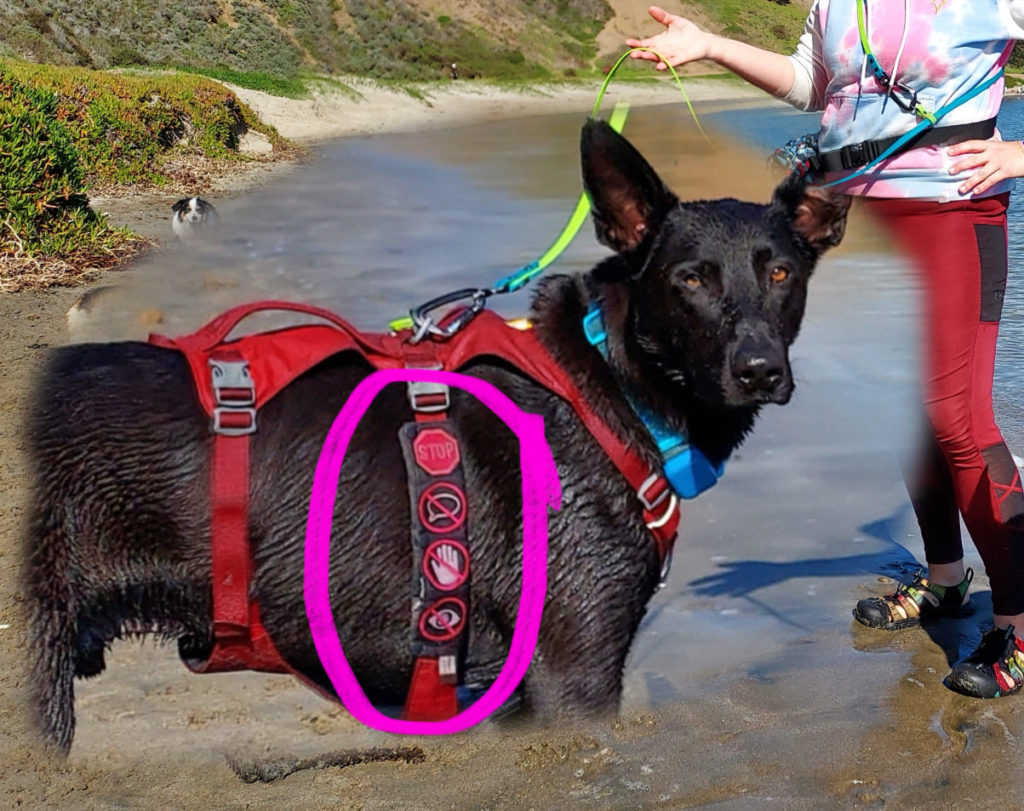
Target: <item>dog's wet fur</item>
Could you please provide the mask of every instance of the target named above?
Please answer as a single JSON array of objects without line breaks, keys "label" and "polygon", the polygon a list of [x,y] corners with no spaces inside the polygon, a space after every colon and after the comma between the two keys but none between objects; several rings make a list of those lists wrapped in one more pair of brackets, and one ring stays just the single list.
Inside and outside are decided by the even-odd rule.
[{"label": "dog's wet fur", "polygon": [[[848,201],[789,176],[765,205],[726,200],[680,203],[636,150],[602,121],[585,125],[581,139],[584,182],[592,200],[598,238],[616,253],[582,277],[550,276],[539,284],[531,312],[539,336],[608,424],[653,464],[657,449],[623,396],[623,389],[681,430],[716,464],[743,441],[763,404],[788,402],[793,388],[788,353],[803,316],[808,281],[819,255],[842,237]],[[41,381],[29,425],[37,480],[26,553],[32,605],[33,686],[45,737],[66,752],[74,733],[73,679],[103,672],[105,651],[117,637],[146,633],[177,639],[182,656],[203,660],[211,645],[209,475],[211,436],[183,355],[146,343],[72,345],[55,352]],[[659,578],[658,556],[635,495],[569,406],[519,372],[490,358],[460,370],[496,385],[526,411],[542,414],[563,489],[563,508],[551,518],[548,593],[537,652],[523,685],[522,705],[540,717],[615,712],[626,654]],[[386,388],[358,426],[341,475],[332,538],[331,586],[335,617],[348,660],[371,700],[394,706],[403,702],[413,664],[409,648],[411,557],[407,480],[396,431],[412,417],[403,389]],[[252,438],[251,525],[253,588],[264,624],[288,664],[330,693],[332,689],[314,649],[303,603],[303,552],[309,493],[323,439],[350,392],[372,370],[347,352],[332,357],[299,378],[260,410],[260,429]],[[453,390],[450,416],[460,424],[471,517],[473,572],[467,683],[489,684],[503,665],[520,597],[521,494],[518,442],[496,415],[470,396]],[[585,339],[580,322],[594,299],[602,303],[610,342],[607,362]]]}]

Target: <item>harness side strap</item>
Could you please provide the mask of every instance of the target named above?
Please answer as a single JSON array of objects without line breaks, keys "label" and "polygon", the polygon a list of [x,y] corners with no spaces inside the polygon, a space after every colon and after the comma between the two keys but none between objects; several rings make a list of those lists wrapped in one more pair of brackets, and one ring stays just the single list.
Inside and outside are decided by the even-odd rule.
[{"label": "harness side strap", "polygon": [[291,669],[281,657],[260,620],[258,606],[250,593],[252,562],[249,533],[250,437],[256,426],[256,411],[248,405],[255,402],[255,389],[246,372],[248,362],[235,352],[223,352],[210,359],[216,407],[211,424],[213,438],[210,467],[210,529],[213,643],[209,658],[201,662],[186,659],[185,663],[193,672],[207,673],[249,669],[267,672],[291,673]]},{"label": "harness side strap", "polygon": [[211,526],[214,640],[239,636],[248,638],[250,625],[249,610],[249,588],[251,569],[248,530],[249,476],[249,437],[215,434],[211,462]]}]

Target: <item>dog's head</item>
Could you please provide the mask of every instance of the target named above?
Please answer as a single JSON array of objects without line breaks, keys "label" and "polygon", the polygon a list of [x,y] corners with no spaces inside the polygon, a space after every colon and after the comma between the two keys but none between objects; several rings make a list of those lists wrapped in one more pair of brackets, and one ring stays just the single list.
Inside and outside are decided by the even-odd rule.
[{"label": "dog's head", "polygon": [[584,126],[581,139],[583,175],[599,240],[619,254],[596,269],[595,280],[625,287],[628,311],[622,325],[625,347],[649,383],[670,395],[684,391],[709,406],[729,408],[788,402],[794,387],[787,351],[797,335],[804,312],[808,279],[821,253],[841,241],[850,199],[809,185],[793,174],[777,187],[769,204],[753,204],[730,199],[681,203],[632,145],[603,122],[593,121]]},{"label": "dog's head", "polygon": [[172,207],[174,214],[174,218],[181,222],[196,224],[203,222],[209,217],[211,207],[210,204],[198,197],[191,197],[189,198],[183,198],[174,203]]}]

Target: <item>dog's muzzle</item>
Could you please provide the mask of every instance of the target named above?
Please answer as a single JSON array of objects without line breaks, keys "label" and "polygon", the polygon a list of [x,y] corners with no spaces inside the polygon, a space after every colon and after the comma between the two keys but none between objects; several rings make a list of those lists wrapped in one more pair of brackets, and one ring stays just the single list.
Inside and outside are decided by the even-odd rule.
[{"label": "dog's muzzle", "polygon": [[746,404],[787,403],[791,396],[793,387],[791,374],[785,350],[781,345],[765,336],[749,334],[741,338],[731,356],[729,363],[732,385],[726,388]]}]

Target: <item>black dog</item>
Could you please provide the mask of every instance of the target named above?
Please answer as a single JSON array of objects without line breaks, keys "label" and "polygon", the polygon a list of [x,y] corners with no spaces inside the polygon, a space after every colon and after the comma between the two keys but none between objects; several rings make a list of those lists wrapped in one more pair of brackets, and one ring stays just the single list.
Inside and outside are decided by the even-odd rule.
[{"label": "black dog", "polygon": [[[749,431],[762,404],[787,402],[794,388],[787,355],[803,316],[808,279],[821,252],[841,239],[848,203],[789,177],[766,206],[729,200],[680,204],[636,150],[606,125],[594,122],[582,133],[583,174],[600,240],[617,252],[584,277],[553,276],[540,285],[531,313],[539,336],[611,428],[654,463],[657,449],[623,395],[624,390],[681,429],[715,464],[728,456]],[[121,635],[150,632],[178,640],[182,653],[202,660],[212,644],[208,472],[211,438],[182,355],[138,342],[72,346],[56,351],[38,391],[30,429],[36,472],[27,572],[33,604],[34,687],[46,737],[61,748],[69,747],[73,731],[73,680],[103,671],[105,649]],[[564,508],[552,519],[549,587],[538,649],[522,690],[526,709],[545,714],[582,714],[616,709],[627,652],[659,577],[657,554],[633,492],[567,404],[515,370],[488,360],[462,369],[505,391],[524,411],[542,414],[561,480]],[[400,705],[409,683],[410,536],[405,469],[396,433],[411,414],[403,392],[389,386],[362,420],[347,454],[339,489],[359,498],[338,499],[333,526],[331,576],[333,609],[349,661],[372,701]],[[253,585],[264,624],[289,664],[329,692],[331,688],[314,649],[303,604],[304,531],[312,478],[324,436],[351,391],[371,370],[341,354],[305,373],[260,410],[260,430],[253,436],[250,520],[254,564]],[[521,510],[517,439],[494,414],[472,397],[453,390],[450,416],[461,424],[467,490],[474,496],[472,609],[467,681],[487,685],[504,663],[518,605]],[[585,339],[580,323],[593,299],[600,299],[610,340],[607,362]]]}]

